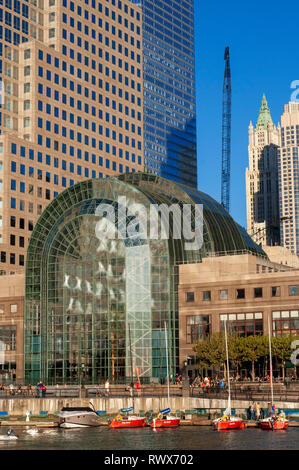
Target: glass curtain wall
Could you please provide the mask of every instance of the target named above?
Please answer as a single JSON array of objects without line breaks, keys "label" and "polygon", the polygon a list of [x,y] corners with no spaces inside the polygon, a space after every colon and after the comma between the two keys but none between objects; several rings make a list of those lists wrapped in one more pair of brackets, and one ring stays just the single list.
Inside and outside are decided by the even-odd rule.
[{"label": "glass curtain wall", "polygon": [[[218,203],[202,193],[154,175],[143,173],[132,173],[109,179],[85,181],[69,188],[59,195],[49,204],[36,224],[30,240],[26,263],[25,328],[25,381],[32,383],[42,380],[49,384],[64,383],[100,383],[108,378],[115,383],[127,382],[138,375],[143,381],[166,378],[165,321],[167,326],[170,374],[178,373],[179,357],[179,322],[177,293],[178,279],[178,263],[199,263],[203,257],[215,254],[215,249],[222,253],[243,250],[260,254],[259,248],[247,243],[237,225]],[[193,231],[197,223],[202,226],[202,247],[187,250],[183,228],[170,209],[175,206],[182,209],[185,204],[191,205],[190,220]],[[159,211],[163,205],[169,209],[169,237],[150,237],[153,213],[161,229],[166,223]],[[104,221],[114,232],[113,237],[102,236],[98,229]],[[195,217],[195,204],[203,204],[203,217],[201,221]],[[145,212],[145,224],[136,215],[141,207]],[[110,219],[97,211],[105,204],[105,211],[113,215]],[[182,210],[180,219],[185,219]]]}]

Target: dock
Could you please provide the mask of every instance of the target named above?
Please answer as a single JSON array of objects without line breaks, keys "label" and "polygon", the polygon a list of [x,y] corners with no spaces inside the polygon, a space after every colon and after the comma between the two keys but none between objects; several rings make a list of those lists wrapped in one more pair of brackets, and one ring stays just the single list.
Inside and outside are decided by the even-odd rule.
[{"label": "dock", "polygon": [[2,421],[0,422],[0,426],[5,426],[14,427],[21,426],[47,428],[59,427],[58,426],[58,422],[52,421],[29,421],[9,420],[7,421]]}]

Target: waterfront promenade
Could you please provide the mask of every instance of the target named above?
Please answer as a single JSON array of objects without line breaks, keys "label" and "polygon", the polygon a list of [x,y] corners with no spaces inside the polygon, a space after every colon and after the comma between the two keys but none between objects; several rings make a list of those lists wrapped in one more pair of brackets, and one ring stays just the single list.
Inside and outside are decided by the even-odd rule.
[{"label": "waterfront promenade", "polygon": [[[87,385],[83,387],[77,386],[48,386],[44,396],[38,393],[35,387],[28,391],[26,387],[12,389],[6,386],[0,397],[0,416],[25,416],[27,412],[37,416],[41,414],[48,415],[55,415],[63,406],[88,406],[92,405],[96,410],[107,414],[116,412],[121,408],[126,408],[132,406],[132,396],[125,385],[113,385],[109,387],[109,393],[99,386]],[[182,384],[170,386],[170,404],[168,402],[166,385],[144,385],[139,392],[134,391],[134,407],[136,412],[156,411],[170,406],[174,412],[179,412],[192,416],[194,412],[212,416],[216,414],[227,407],[227,390],[215,390],[203,391],[199,388],[186,387]],[[270,387],[268,383],[264,383],[262,388],[254,382],[248,383],[242,383],[232,384],[232,407],[238,413],[246,414],[246,410],[253,403],[259,403],[261,407],[266,409],[271,398]],[[274,400],[277,408],[290,409],[299,409],[299,383],[293,382],[289,384],[278,383],[274,385]]]}]

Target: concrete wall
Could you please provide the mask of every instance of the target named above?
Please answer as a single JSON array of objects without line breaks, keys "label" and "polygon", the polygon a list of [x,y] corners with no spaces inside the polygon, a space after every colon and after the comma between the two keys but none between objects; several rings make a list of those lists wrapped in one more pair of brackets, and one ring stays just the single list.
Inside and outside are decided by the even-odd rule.
[{"label": "concrete wall", "polygon": [[[92,399],[68,398],[61,399],[49,398],[39,399],[34,398],[30,399],[0,399],[0,411],[7,411],[10,416],[25,416],[28,410],[33,415],[38,415],[40,411],[46,411],[50,414],[60,410],[65,406],[88,406],[91,402],[96,410],[106,410],[107,413],[116,413],[121,408],[127,408],[133,405],[131,398],[96,398]],[[207,410],[216,411],[227,407],[227,400],[208,399],[198,398],[187,398],[178,397],[170,399],[170,407],[174,413],[177,409],[183,411],[195,408],[206,408]],[[167,398],[135,398],[135,411],[144,410],[145,412],[150,410],[157,411],[169,407]],[[253,402],[237,400],[232,400],[232,407],[243,412]],[[299,408],[299,404],[295,402],[275,402],[276,408],[280,408],[295,409]],[[267,408],[269,402],[258,402],[263,408]]]}]

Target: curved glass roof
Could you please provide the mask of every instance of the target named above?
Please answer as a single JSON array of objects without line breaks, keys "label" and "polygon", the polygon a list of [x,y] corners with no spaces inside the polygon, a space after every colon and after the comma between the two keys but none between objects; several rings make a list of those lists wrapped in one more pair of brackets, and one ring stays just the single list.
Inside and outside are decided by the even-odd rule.
[{"label": "curved glass roof", "polygon": [[[245,252],[267,257],[262,248],[254,243],[243,227],[236,223],[223,206],[206,194],[181,184],[163,178],[159,176],[145,173],[128,173],[116,177],[101,179],[86,180],[67,189],[56,197],[47,207],[39,219],[32,234],[27,252],[40,258],[42,251],[50,244],[55,231],[59,229],[75,209],[78,211],[78,216],[83,213],[95,213],[97,205],[109,200],[116,208],[118,197],[126,194],[131,201],[146,204],[148,210],[150,204],[170,206],[177,203],[181,208],[183,204],[195,205],[200,203],[203,207],[203,243],[200,249],[186,250],[184,243],[186,239],[183,235],[179,240],[173,234],[176,222],[175,218],[170,222],[168,244],[169,254],[173,264],[180,263],[191,263],[200,262],[203,257],[245,253]],[[196,221],[192,212],[193,229]],[[32,263],[32,256],[27,256],[28,262]]]},{"label": "curved glass roof", "polygon": [[[168,180],[156,175],[141,173],[128,173],[117,177],[123,181],[132,184],[157,203],[165,202],[171,204],[178,201],[184,203],[202,204],[203,208],[203,245],[200,251],[200,258],[207,256],[213,256],[245,253],[246,252],[265,257],[267,256],[260,246],[254,243],[244,228],[237,224],[223,206],[207,194],[184,185]],[[192,262],[189,257],[177,261],[185,262],[188,261]]]}]

